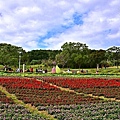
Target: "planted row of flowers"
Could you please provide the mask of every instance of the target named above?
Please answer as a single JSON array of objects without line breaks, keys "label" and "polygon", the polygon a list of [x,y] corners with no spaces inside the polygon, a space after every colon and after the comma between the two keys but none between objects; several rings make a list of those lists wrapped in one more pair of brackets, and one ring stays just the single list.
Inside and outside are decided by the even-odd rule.
[{"label": "planted row of flowers", "polygon": [[[62,77],[43,77],[41,78],[40,76],[40,80],[41,79],[47,82],[52,83],[59,86],[73,88],[71,89],[84,88],[99,87],[107,87],[105,86],[110,87],[120,87],[120,81],[119,81],[120,79],[111,79],[95,78],[78,78]],[[39,79],[39,77],[37,78]]]},{"label": "planted row of flowers", "polygon": [[97,103],[83,104],[75,105],[77,104],[70,105],[66,105],[46,106],[47,107],[42,106],[38,106],[38,109],[41,110],[47,110],[49,114],[51,114],[55,116],[58,120],[118,120],[120,119],[119,108],[119,103],[117,102],[100,102],[102,103]]},{"label": "planted row of flowers", "polygon": [[0,78],[0,84],[5,87],[8,92],[12,94],[15,94],[18,99],[21,100],[26,103],[31,103],[31,104],[36,106],[39,105],[53,105],[70,104],[88,103],[91,102],[99,102],[100,100],[101,99],[95,98],[93,98],[88,96],[86,97],[82,95],[77,95],[74,93],[70,92],[62,91],[58,88],[49,84],[44,82],[38,81],[34,78],[29,78],[31,79],[25,78],[13,78],[3,77],[5,78]]},{"label": "planted row of flowers", "polygon": [[104,88],[101,87],[97,88],[80,88],[75,90],[80,93],[81,92],[88,94],[92,94],[96,96],[103,96],[109,98],[115,98],[119,100],[120,100],[120,87],[102,87]]},{"label": "planted row of flowers", "polygon": [[86,97],[81,95],[77,95],[74,93],[67,92],[59,90],[60,89],[56,90],[49,90],[33,89],[19,89],[7,88],[7,91],[9,91],[9,93],[15,94],[19,100],[21,100],[25,103],[29,103],[35,106],[42,105],[54,105],[69,104],[76,104],[83,103],[96,102],[100,102],[100,99],[89,97]]},{"label": "planted row of flowers", "polygon": [[48,84],[44,82],[38,81],[36,79],[32,78],[28,79],[28,78],[12,77],[1,77],[0,80],[0,85],[5,86],[3,87],[14,88],[23,88],[38,89],[57,89],[57,88]]},{"label": "planted row of flowers", "polygon": [[[36,78],[29,78],[31,79],[25,78],[17,78],[7,77],[3,77],[1,78],[0,79],[0,85],[4,86],[9,93],[14,94],[16,95],[19,100],[23,100],[26,103],[31,103],[31,104],[36,106],[39,110],[47,110],[49,114],[53,115],[59,120],[65,119],[68,120],[74,119],[72,120],[77,120],[84,119],[82,120],[97,119],[101,120],[106,119],[112,119],[119,120],[120,116],[119,115],[119,103],[115,102],[103,102],[99,99],[97,99],[87,96],[87,97],[70,92],[61,91],[60,89],[56,87],[49,84],[50,83],[65,87],[64,83],[66,86],[66,81],[69,81],[68,88],[76,90],[74,91],[89,93],[95,93],[95,89],[97,90],[96,94],[100,93],[101,94],[106,91],[108,94],[112,89],[111,95],[112,93],[118,94],[115,96],[119,96],[119,94],[115,91],[119,92],[120,88],[119,83],[118,85],[116,84],[120,82],[119,79],[113,79],[114,83],[110,82],[110,87],[108,83],[105,84],[108,86],[100,86],[98,84],[92,87],[86,85],[87,83],[91,84],[89,82],[85,82],[86,79],[82,79],[77,83],[81,85],[83,80],[83,87],[71,87],[72,85],[70,84],[76,84],[76,79],[65,78],[59,77],[51,77],[53,78],[46,77],[42,78],[43,81],[45,81],[45,82],[37,81]],[[13,108],[9,107],[12,106],[9,104],[6,105],[1,102],[0,101],[0,105],[2,108],[0,107],[0,118],[5,119],[27,119],[35,119],[44,120],[46,119],[42,118],[38,115],[33,115],[31,114],[22,107],[16,105],[12,105],[14,106]],[[4,96],[1,92],[0,97]],[[94,79],[98,81],[103,79]],[[92,79],[88,79],[86,80],[92,81]],[[64,84],[60,84],[61,80]],[[106,82],[109,79],[105,79]],[[50,81],[55,81],[56,83],[52,82]],[[78,77],[77,80],[79,81]],[[115,88],[113,89],[110,88]]]},{"label": "planted row of flowers", "polygon": [[0,102],[5,103],[14,103],[12,99],[7,97],[4,93],[0,91]]},{"label": "planted row of flowers", "polygon": [[78,92],[83,93],[91,94],[99,96],[103,96],[113,98],[120,99],[120,79],[111,79],[95,78],[75,78],[59,77],[45,77],[39,78],[38,76],[38,79],[42,79],[42,80],[47,82],[50,83],[55,84],[55,85],[68,88],[73,89]]},{"label": "planted row of flowers", "polygon": [[[67,105],[56,105],[44,106],[40,106],[36,107],[41,111],[42,110],[48,111],[48,113],[52,115],[59,120],[78,120],[88,120],[93,119],[98,120],[110,120],[114,119],[115,120],[119,120],[120,116],[119,115],[119,103],[115,102],[105,102],[101,103],[97,103],[83,104],[75,105],[77,104]],[[0,101],[0,119],[3,120],[14,120],[18,119],[23,120],[45,120],[45,118],[43,118],[40,116],[36,114],[37,115],[32,114],[26,109],[22,106],[20,105],[5,103],[1,103]]]},{"label": "planted row of flowers", "polygon": [[[119,120],[120,116],[119,115],[119,103],[115,102],[104,102],[102,103],[97,103],[83,104],[75,105],[77,104],[67,105],[56,105],[44,106],[40,106],[36,107],[41,111],[42,110],[48,111],[48,113],[52,115],[59,120]],[[47,120],[36,114],[37,115],[32,114],[26,109],[22,106],[20,105],[5,103],[1,103],[0,101],[0,119],[3,120],[37,120]]]},{"label": "planted row of flowers", "polygon": [[46,119],[41,117],[41,116],[37,114],[35,115],[28,111],[27,109],[20,105],[13,104],[0,102],[0,120],[46,120]]}]

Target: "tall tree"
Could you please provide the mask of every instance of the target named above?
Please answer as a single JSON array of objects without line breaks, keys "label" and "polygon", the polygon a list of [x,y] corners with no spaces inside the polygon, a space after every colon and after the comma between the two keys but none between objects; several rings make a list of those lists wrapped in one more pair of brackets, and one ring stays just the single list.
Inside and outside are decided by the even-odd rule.
[{"label": "tall tree", "polygon": [[21,51],[23,54],[24,56],[25,51],[20,47],[15,46],[10,44],[2,43],[0,45],[0,64],[5,65],[16,65],[17,66],[18,57],[19,55],[18,50],[21,49]]},{"label": "tall tree", "polygon": [[59,54],[57,54],[55,59],[57,63],[58,64],[62,65],[63,69],[64,67],[68,61],[69,59],[69,53],[65,50],[63,51]]},{"label": "tall tree", "polygon": [[69,42],[67,42],[61,46],[62,52],[62,53],[65,52],[68,57],[66,63],[67,61],[66,65],[67,63],[67,66],[72,67],[76,67],[77,64],[80,68],[80,65],[82,65],[84,61],[83,60],[84,57],[82,56],[89,54],[89,50],[87,45],[85,44],[84,44],[77,42],[78,43],[72,42],[67,43]]},{"label": "tall tree", "polygon": [[120,62],[120,47],[118,47],[114,46],[109,48],[108,47],[107,52],[109,52],[110,56],[111,54],[112,59],[116,61],[116,65],[118,69],[118,67]]}]

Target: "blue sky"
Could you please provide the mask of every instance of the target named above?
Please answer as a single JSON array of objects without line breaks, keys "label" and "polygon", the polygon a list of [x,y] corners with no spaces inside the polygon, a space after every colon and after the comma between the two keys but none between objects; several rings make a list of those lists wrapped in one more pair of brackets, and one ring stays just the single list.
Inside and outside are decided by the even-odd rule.
[{"label": "blue sky", "polygon": [[0,43],[7,43],[21,47],[27,51],[35,49],[52,49],[56,50],[60,49],[62,45],[66,42],[76,42],[85,43],[91,49],[107,49],[113,46],[120,46],[120,0],[82,0],[27,0],[0,0]]}]

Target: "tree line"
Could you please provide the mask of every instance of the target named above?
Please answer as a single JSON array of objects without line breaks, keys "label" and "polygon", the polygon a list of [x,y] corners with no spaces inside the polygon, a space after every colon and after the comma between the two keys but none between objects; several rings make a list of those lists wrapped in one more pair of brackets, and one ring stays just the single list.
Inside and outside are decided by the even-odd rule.
[{"label": "tree line", "polygon": [[94,68],[97,66],[101,67],[116,66],[118,67],[120,64],[120,47],[116,47],[116,46],[111,47],[106,50],[101,49],[99,50],[91,49],[85,44],[77,42],[78,43],[72,42],[67,42],[62,45],[60,50],[41,50],[43,49],[36,50],[32,50],[27,52],[21,47],[15,46],[10,44],[2,43],[0,45],[0,64],[3,65],[8,65],[17,67],[18,65],[20,55],[21,57],[21,64],[34,65],[38,64],[42,64],[46,66],[52,66],[57,64],[58,65],[63,68]]}]

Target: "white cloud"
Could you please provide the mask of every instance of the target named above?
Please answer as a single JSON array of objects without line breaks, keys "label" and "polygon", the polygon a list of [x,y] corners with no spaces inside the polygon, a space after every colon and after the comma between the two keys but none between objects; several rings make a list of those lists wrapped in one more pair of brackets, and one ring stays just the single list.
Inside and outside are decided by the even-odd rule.
[{"label": "white cloud", "polygon": [[[120,35],[120,1],[118,0],[111,0],[107,1],[101,0],[83,0],[85,1],[78,0],[74,1],[68,0],[59,0],[61,1],[55,0],[12,0],[0,0],[0,42],[4,42],[23,47],[23,48],[27,50],[38,49],[44,48],[45,49],[60,49],[61,46],[66,42],[78,42],[85,43],[92,48],[98,49],[101,48],[108,48],[108,47],[113,45],[120,46],[120,41],[119,43]],[[78,25],[74,23],[74,20],[73,15],[77,13],[82,16],[81,20],[82,18],[83,24],[82,25]],[[60,32],[60,30],[62,26],[66,26],[66,29],[65,29]],[[54,34],[50,36],[46,37],[50,31],[50,33],[54,32]],[[46,39],[40,39],[41,37],[42,37]]]}]

